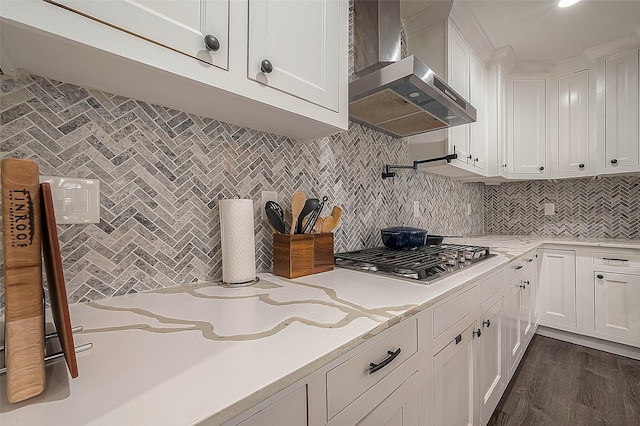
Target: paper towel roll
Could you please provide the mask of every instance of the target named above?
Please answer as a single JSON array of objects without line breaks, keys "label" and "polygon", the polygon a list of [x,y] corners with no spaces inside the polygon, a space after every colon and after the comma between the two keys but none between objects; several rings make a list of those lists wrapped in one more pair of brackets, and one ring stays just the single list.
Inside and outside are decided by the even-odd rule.
[{"label": "paper towel roll", "polygon": [[229,284],[237,284],[249,282],[256,278],[255,257],[253,201],[249,199],[225,199],[220,201],[221,244],[222,252],[222,268],[223,282]]}]

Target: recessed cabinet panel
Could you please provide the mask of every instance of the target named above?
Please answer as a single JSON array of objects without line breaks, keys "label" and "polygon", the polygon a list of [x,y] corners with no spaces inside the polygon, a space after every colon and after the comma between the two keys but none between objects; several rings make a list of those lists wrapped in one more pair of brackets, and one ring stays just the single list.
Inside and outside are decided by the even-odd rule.
[{"label": "recessed cabinet panel", "polygon": [[546,79],[513,79],[513,117],[511,141],[512,169],[513,174],[544,174],[546,161],[545,156],[546,134]]},{"label": "recessed cabinet panel", "polygon": [[249,0],[249,50],[248,77],[271,87],[302,98],[332,110],[338,111],[338,86],[339,82],[338,55],[340,44],[340,13],[339,0],[318,0],[296,1],[268,0]]},{"label": "recessed cabinet panel", "polygon": [[614,336],[620,336],[640,340],[640,275],[622,274],[595,271],[594,275],[595,295],[595,325],[596,331]]},{"label": "recessed cabinet panel", "polygon": [[635,166],[639,164],[639,118],[638,101],[639,97],[638,76],[638,49],[606,60],[605,71],[605,168],[610,169],[619,168],[627,166]]},{"label": "recessed cabinet panel", "polygon": [[487,167],[487,102],[486,85],[487,77],[485,68],[477,57],[473,53],[470,56],[470,91],[469,102],[476,108],[477,112],[476,122],[469,124],[470,129],[469,142],[469,152],[472,156],[471,161],[474,166],[486,171]]},{"label": "recessed cabinet panel", "polygon": [[579,72],[558,77],[558,172],[564,173],[590,170],[589,147],[589,70],[584,70]]},{"label": "recessed cabinet panel", "polygon": [[448,345],[435,355],[433,361],[435,406],[435,425],[474,425],[474,394],[473,389],[475,344],[473,336],[475,322],[462,332],[460,340],[452,340]]},{"label": "recessed cabinet panel", "polygon": [[505,375],[503,369],[504,364],[503,359],[502,321],[503,313],[503,300],[501,297],[492,307],[482,314],[480,319],[482,323],[478,325],[481,326],[482,334],[479,340],[481,366],[479,370],[480,378],[480,392],[482,415],[482,419],[483,423],[489,419],[502,394],[505,381]]},{"label": "recessed cabinet panel", "polygon": [[[56,3],[120,29],[224,69],[228,69],[229,9],[229,0],[168,0],[164,1],[142,0],[121,0],[99,1],[73,0],[55,0]],[[214,36],[219,47],[215,51],[206,50],[205,38],[208,34]]]},{"label": "recessed cabinet panel", "polygon": [[[456,30],[451,25],[449,28],[449,70],[448,68],[449,85],[465,99],[469,99],[470,76],[469,72],[470,62],[470,49]],[[448,129],[450,150],[452,153],[454,145],[459,158],[456,160],[464,163],[472,163],[470,158],[471,154],[469,145],[470,129],[470,125],[460,125]]]},{"label": "recessed cabinet panel", "polygon": [[576,326],[576,279],[575,252],[568,250],[556,250],[546,249],[538,251],[541,256],[538,293],[538,315],[541,320],[572,326]]},{"label": "recessed cabinet panel", "polygon": [[242,422],[237,426],[257,426],[274,425],[303,426],[307,426],[307,391],[306,386],[302,386],[293,392],[267,407],[253,416]]}]

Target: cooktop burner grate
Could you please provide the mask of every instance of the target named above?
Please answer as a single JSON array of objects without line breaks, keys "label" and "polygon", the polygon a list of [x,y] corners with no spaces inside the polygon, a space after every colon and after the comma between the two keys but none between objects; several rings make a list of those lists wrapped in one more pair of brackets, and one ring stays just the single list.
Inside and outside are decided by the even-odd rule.
[{"label": "cooktop burner grate", "polygon": [[415,250],[400,251],[382,247],[372,248],[334,254],[336,266],[375,273],[387,274],[424,281],[440,278],[491,256],[488,247],[471,246],[455,244],[445,244],[437,246],[424,246]]}]

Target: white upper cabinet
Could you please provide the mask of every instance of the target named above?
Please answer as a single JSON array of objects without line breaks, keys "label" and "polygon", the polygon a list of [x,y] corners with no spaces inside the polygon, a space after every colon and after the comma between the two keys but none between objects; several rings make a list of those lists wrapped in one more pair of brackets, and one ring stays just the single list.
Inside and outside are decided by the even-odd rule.
[{"label": "white upper cabinet", "polygon": [[337,29],[340,25],[339,0],[292,1],[274,0],[249,0],[249,52],[248,77],[269,86],[307,100],[337,112],[339,105],[338,98],[339,66],[337,53],[340,49],[340,38]]},{"label": "white upper cabinet", "polygon": [[512,89],[511,128],[509,145],[511,172],[515,175],[544,175],[546,166],[546,79],[528,78],[514,78],[512,82]]},{"label": "white upper cabinet", "polygon": [[639,97],[638,50],[634,50],[624,54],[608,58],[605,63],[605,131],[604,168],[611,172],[617,169],[626,169],[630,167],[636,169],[639,164],[639,114],[638,103]]},{"label": "white upper cabinet", "polygon": [[477,110],[476,122],[469,125],[470,129],[469,142],[469,153],[472,157],[470,160],[474,166],[484,171],[487,171],[487,144],[488,140],[487,131],[487,73],[485,68],[481,61],[472,53],[470,57],[470,90],[469,101]]},{"label": "white upper cabinet", "polygon": [[[229,7],[229,0],[183,0],[179,1],[127,0],[93,1],[81,0],[58,0],[54,2],[132,34],[224,69],[228,69]],[[204,43],[207,36],[209,47]]]},{"label": "white upper cabinet", "polygon": [[116,0],[109,1],[61,0],[57,3],[41,1],[3,2],[1,16],[0,65],[6,74],[21,68],[31,73],[136,99],[254,129],[305,140],[327,136],[348,128],[348,2],[344,0],[269,1],[263,0]]},{"label": "white upper cabinet", "polygon": [[590,110],[589,91],[589,70],[583,70],[578,72],[560,76],[558,80],[558,131],[557,152],[558,160],[557,165],[559,173],[589,172],[591,170],[590,163],[590,144],[589,121]]},{"label": "white upper cabinet", "polygon": [[[460,35],[452,25],[449,25],[448,83],[457,93],[470,102],[469,98],[470,88],[470,49]],[[454,147],[458,157],[456,163],[463,163],[467,164],[471,163],[472,155],[470,151],[470,133],[469,125],[459,125],[449,129],[449,151],[453,152]]]}]

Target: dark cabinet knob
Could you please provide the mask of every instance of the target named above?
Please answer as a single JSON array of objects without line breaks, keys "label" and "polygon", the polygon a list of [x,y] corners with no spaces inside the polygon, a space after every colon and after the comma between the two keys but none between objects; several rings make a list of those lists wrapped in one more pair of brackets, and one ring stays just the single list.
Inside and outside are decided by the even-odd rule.
[{"label": "dark cabinet knob", "polygon": [[611,162],[611,164],[615,164],[613,165],[617,164],[617,159],[612,159]]},{"label": "dark cabinet knob", "polygon": [[480,161],[479,160],[477,157],[473,160],[476,162]]},{"label": "dark cabinet knob", "polygon": [[477,331],[475,331],[472,333],[478,337],[482,336],[480,335],[482,334],[480,329],[477,329]]},{"label": "dark cabinet knob", "polygon": [[491,325],[491,323],[489,319],[482,322],[484,328],[485,325],[488,329]]},{"label": "dark cabinet knob", "polygon": [[597,277],[598,279],[602,279],[605,277],[601,274],[598,274]]},{"label": "dark cabinet knob", "polygon": [[218,40],[215,36],[211,35],[206,35],[204,39],[205,46],[207,50],[212,51],[218,51],[220,47],[220,44]]},{"label": "dark cabinet knob", "polygon": [[271,73],[273,70],[273,66],[271,62],[269,60],[265,59],[261,61],[261,71],[264,73]]},{"label": "dark cabinet knob", "polygon": [[539,168],[540,171],[544,171],[545,168],[542,166],[540,167]]},{"label": "dark cabinet knob", "polygon": [[472,155],[470,153],[467,158],[470,159],[472,159]]},{"label": "dark cabinet knob", "polygon": [[518,286],[522,289],[525,289],[526,287],[526,285],[522,284]]},{"label": "dark cabinet knob", "polygon": [[530,281],[526,280],[522,282],[526,285],[525,286],[530,284]]},{"label": "dark cabinet knob", "polygon": [[578,167],[581,169],[583,169],[585,166],[582,162]]}]

